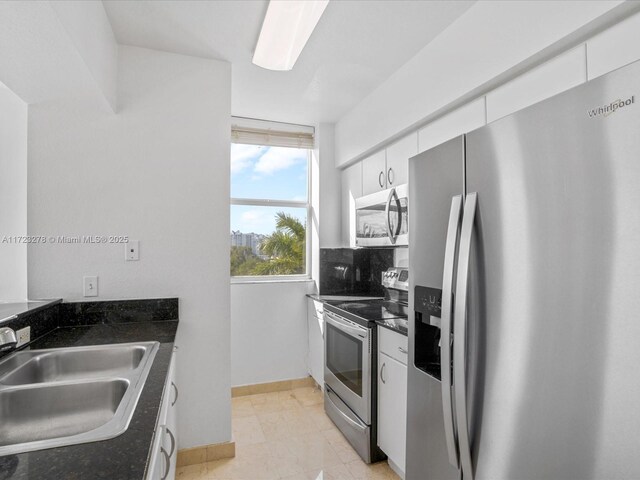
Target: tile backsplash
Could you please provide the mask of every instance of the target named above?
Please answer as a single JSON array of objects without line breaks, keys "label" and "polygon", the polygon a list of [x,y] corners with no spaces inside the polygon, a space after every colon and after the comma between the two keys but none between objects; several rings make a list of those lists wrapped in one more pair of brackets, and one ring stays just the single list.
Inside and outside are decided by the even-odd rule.
[{"label": "tile backsplash", "polygon": [[384,294],[381,283],[381,272],[394,265],[394,249],[384,248],[320,248],[320,270],[319,295],[365,295],[380,296]]}]

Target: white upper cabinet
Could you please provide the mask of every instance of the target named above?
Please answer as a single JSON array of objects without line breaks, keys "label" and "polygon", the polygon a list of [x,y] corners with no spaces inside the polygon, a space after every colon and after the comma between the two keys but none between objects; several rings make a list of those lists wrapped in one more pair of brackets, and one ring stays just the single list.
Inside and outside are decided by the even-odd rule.
[{"label": "white upper cabinet", "polygon": [[342,221],[342,241],[344,245],[355,246],[355,199],[362,196],[362,162],[358,162],[342,171],[342,179],[341,177],[342,189],[341,215]]},{"label": "white upper cabinet", "polygon": [[418,142],[419,152],[425,151],[444,142],[464,133],[474,130],[485,125],[486,121],[485,108],[485,98],[481,97],[428,124],[418,132]]},{"label": "white upper cabinet", "polygon": [[408,159],[418,153],[418,134],[415,132],[390,145],[386,150],[386,172],[387,188],[394,187],[408,182]]},{"label": "white upper cabinet", "polygon": [[386,151],[382,150],[362,160],[362,194],[365,195],[379,191],[387,188],[386,177]]},{"label": "white upper cabinet", "polygon": [[491,122],[560,93],[586,81],[586,63],[585,46],[582,45],[560,55],[488,93],[486,97],[487,121]]},{"label": "white upper cabinet", "polygon": [[589,79],[595,78],[639,59],[640,59],[640,13],[637,13],[587,41],[587,55],[588,75]]}]

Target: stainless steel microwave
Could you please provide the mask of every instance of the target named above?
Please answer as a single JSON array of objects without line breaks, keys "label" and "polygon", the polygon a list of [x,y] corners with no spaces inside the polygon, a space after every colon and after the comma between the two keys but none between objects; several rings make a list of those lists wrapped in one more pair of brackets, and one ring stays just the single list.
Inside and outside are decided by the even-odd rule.
[{"label": "stainless steel microwave", "polygon": [[355,203],[356,246],[408,246],[408,188],[406,184],[358,198]]}]

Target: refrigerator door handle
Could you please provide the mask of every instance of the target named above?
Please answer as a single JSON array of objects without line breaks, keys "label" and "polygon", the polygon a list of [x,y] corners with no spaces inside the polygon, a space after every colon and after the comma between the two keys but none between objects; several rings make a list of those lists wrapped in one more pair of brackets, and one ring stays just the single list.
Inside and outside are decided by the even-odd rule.
[{"label": "refrigerator door handle", "polygon": [[443,281],[441,312],[441,378],[445,436],[449,462],[458,469],[459,463],[457,440],[457,435],[454,424],[452,390],[451,352],[453,300],[453,287],[456,251],[460,232],[460,223],[462,211],[462,195],[452,197],[446,241],[444,258]]},{"label": "refrigerator door handle", "polygon": [[454,308],[454,334],[453,353],[454,389],[456,416],[458,431],[458,441],[460,460],[464,480],[473,480],[474,474],[471,453],[471,448],[467,407],[466,361],[467,311],[471,245],[477,207],[477,193],[471,193],[466,196],[462,225],[458,261],[458,272],[456,286],[456,293],[457,297]]}]

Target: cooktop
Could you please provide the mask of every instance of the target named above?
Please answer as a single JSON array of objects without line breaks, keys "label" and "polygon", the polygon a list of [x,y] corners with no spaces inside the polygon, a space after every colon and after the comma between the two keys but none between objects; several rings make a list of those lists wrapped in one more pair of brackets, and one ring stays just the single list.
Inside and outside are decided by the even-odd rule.
[{"label": "cooktop", "polygon": [[363,321],[369,323],[396,318],[407,318],[407,315],[402,311],[403,307],[383,299],[378,299],[362,300],[360,299],[356,301],[343,301],[334,300],[325,302],[325,308],[338,314],[362,324]]}]

